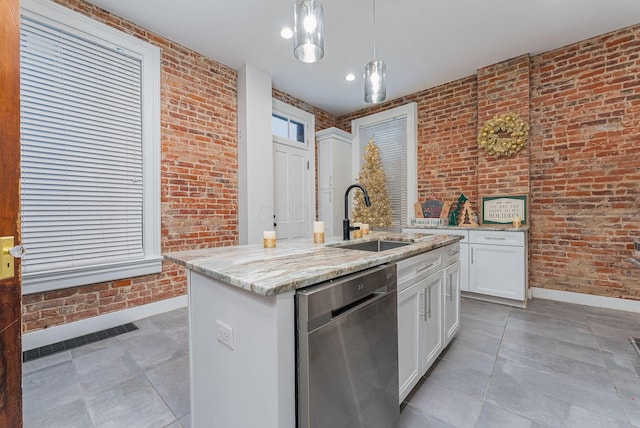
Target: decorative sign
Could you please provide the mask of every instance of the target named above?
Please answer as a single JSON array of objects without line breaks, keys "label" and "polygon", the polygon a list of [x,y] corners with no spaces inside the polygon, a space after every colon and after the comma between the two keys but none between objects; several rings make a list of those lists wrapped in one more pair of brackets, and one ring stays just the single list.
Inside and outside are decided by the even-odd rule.
[{"label": "decorative sign", "polygon": [[440,218],[443,206],[443,202],[434,198],[432,198],[422,203],[423,218]]},{"label": "decorative sign", "polygon": [[498,196],[482,197],[482,224],[512,224],[516,215],[520,220],[522,225],[527,224],[527,195],[508,195],[506,196]]}]

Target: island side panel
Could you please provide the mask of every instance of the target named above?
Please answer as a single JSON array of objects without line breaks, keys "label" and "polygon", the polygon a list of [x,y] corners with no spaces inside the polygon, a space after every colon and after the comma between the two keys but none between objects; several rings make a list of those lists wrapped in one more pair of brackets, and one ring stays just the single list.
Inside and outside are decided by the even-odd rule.
[{"label": "island side panel", "polygon": [[[251,427],[272,428],[295,427],[295,324],[294,291],[267,297],[258,295],[213,279],[193,271],[189,271],[189,309],[191,376],[191,416],[193,428],[229,427]],[[233,328],[233,350],[217,339],[217,320]]]}]

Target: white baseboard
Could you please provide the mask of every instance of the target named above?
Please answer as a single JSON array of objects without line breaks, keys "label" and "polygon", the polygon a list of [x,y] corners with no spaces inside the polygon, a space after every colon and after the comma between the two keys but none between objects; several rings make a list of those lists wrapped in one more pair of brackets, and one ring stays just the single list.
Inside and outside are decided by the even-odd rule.
[{"label": "white baseboard", "polygon": [[185,307],[189,304],[187,295],[184,295],[123,310],[52,327],[23,334],[22,339],[22,346],[23,352],[29,350],[103,330],[131,322],[154,315]]},{"label": "white baseboard", "polygon": [[611,309],[631,312],[640,313],[640,301],[616,298],[579,293],[550,289],[531,287],[530,292],[531,297],[552,300],[589,306],[606,308]]}]

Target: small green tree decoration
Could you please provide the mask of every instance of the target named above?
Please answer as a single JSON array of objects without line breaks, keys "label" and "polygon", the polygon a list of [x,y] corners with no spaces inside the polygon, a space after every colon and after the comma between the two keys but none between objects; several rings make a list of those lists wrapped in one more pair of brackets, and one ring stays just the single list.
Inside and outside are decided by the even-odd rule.
[{"label": "small green tree decoration", "polygon": [[371,201],[371,207],[366,207],[364,200],[363,193],[359,191],[355,193],[353,212],[353,217],[356,222],[366,223],[373,227],[388,227],[392,225],[392,210],[388,193],[386,176],[382,167],[379,148],[375,143],[372,136],[368,144],[363,158],[364,164],[361,169],[358,181],[367,191]]}]

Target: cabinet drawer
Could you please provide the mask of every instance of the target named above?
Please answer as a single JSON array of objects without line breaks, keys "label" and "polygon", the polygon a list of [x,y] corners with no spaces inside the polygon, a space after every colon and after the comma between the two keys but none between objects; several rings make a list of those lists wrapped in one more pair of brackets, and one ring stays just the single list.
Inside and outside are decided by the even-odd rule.
[{"label": "cabinet drawer", "polygon": [[443,254],[443,258],[444,258],[443,262],[444,266],[448,266],[460,260],[460,244],[456,243],[447,246],[443,248],[444,253]]},{"label": "cabinet drawer", "polygon": [[469,235],[469,231],[467,229],[455,228],[417,228],[404,228],[402,232],[411,233],[418,233],[440,235],[463,236],[460,242],[464,243],[468,242]]},{"label": "cabinet drawer", "polygon": [[512,232],[490,231],[470,231],[470,242],[473,244],[505,245],[514,246],[524,246],[525,233],[521,232]]},{"label": "cabinet drawer", "polygon": [[443,252],[439,250],[434,250],[397,262],[398,292],[409,286],[416,282],[411,280],[419,276],[422,277],[427,276],[443,268]]}]

